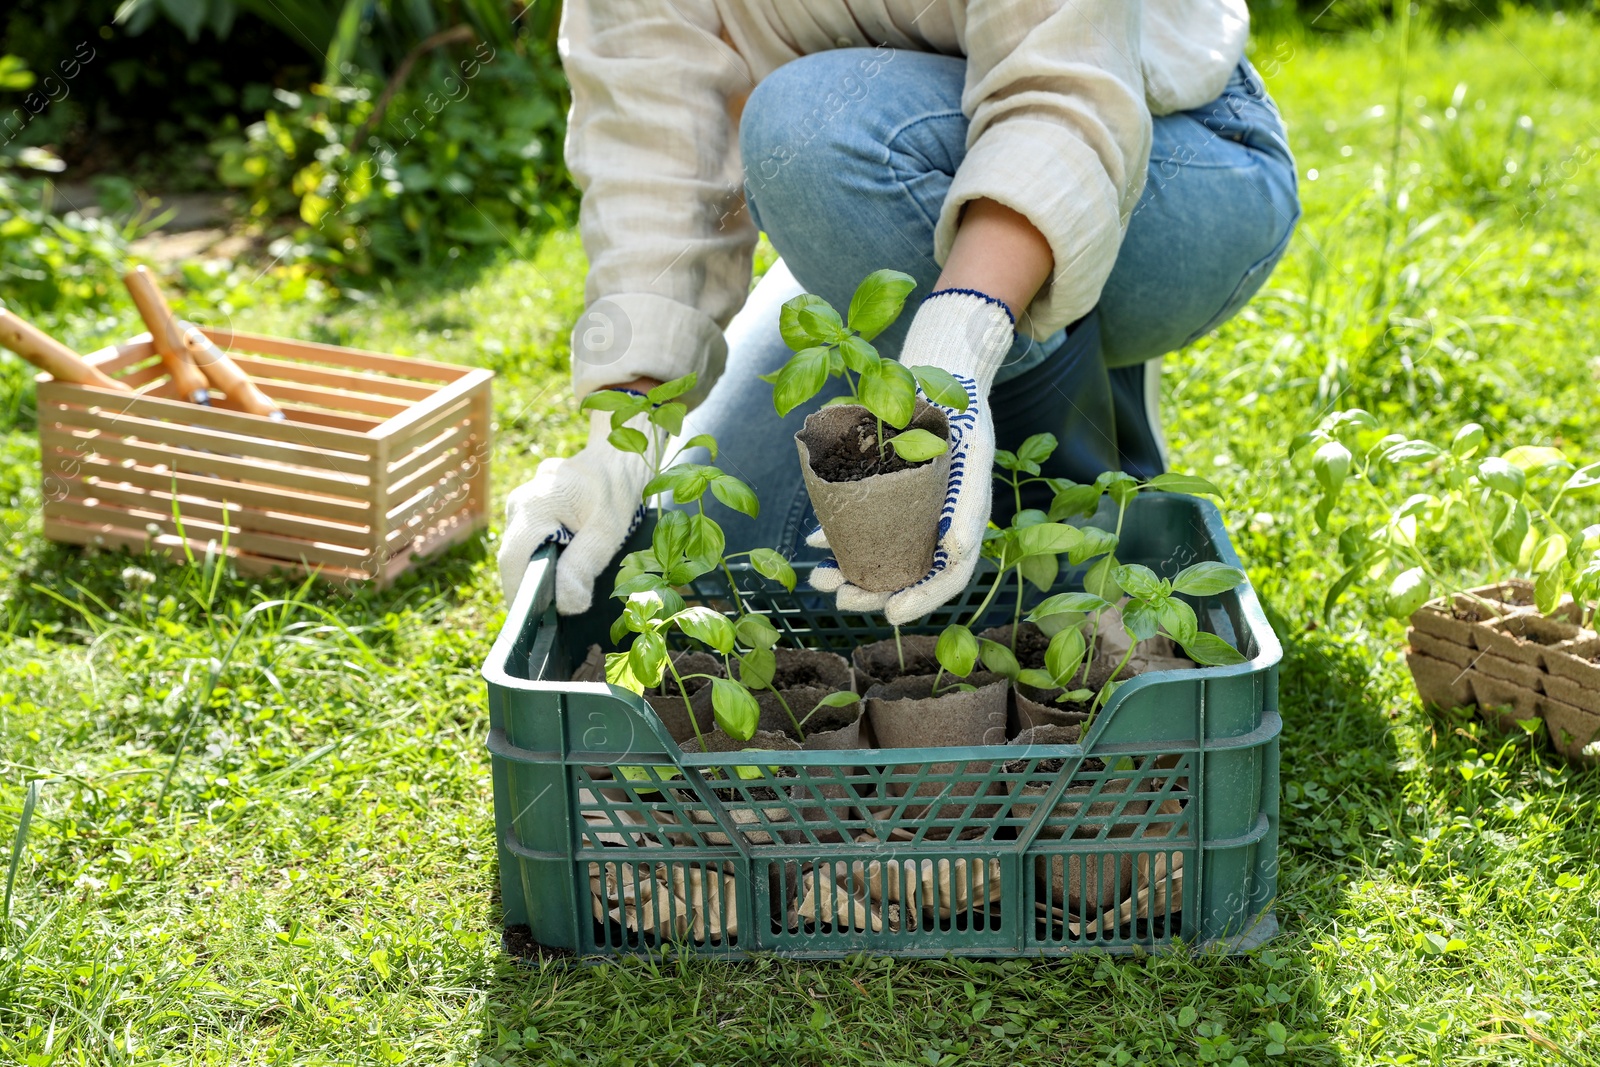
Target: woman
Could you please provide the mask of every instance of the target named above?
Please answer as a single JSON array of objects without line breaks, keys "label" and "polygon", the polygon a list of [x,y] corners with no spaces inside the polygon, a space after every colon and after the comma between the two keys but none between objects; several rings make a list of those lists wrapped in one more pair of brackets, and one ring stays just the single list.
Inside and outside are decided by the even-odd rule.
[{"label": "woman", "polygon": [[[973,420],[953,449],[953,477],[933,572],[892,596],[855,589],[824,564],[812,580],[848,610],[882,610],[894,624],[921,617],[959,593],[971,576],[990,511],[993,451],[1049,431],[1062,443],[1045,474],[1087,481],[1106,468],[1154,475],[1166,464],[1156,407],[1159,358],[1207,333],[1238,310],[1271,273],[1299,216],[1294,167],[1279,115],[1242,53],[1249,29],[1245,0],[674,0],[567,0],[561,41],[573,93],[566,161],[584,194],[579,224],[590,261],[586,312],[572,337],[574,390],[638,389],[694,371],[698,376],[687,433],[712,433],[721,445],[718,464],[752,485],[762,502],[759,521],[719,510],[731,548],[765,545],[798,554],[812,522],[791,435],[830,392],[779,420],[762,376],[790,355],[777,330],[782,302],[807,290],[842,308],[863,276],[887,266],[919,281],[902,319],[874,341],[882,354],[951,371],[969,388]],[[551,541],[566,543],[557,568],[557,608],[568,615],[588,609],[595,579],[625,541],[647,476],[643,460],[610,447],[605,413],[595,414],[588,446],[571,459],[544,461],[532,482],[512,492],[499,563],[507,595],[513,597],[532,550]],[[758,230],[783,257],[746,299]]]}]

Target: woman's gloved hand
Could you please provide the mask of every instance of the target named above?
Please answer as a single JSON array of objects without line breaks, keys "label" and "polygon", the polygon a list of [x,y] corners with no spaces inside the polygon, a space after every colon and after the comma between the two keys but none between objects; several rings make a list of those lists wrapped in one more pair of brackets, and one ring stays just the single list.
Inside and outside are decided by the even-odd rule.
[{"label": "woman's gloved hand", "polygon": [[[932,366],[952,374],[968,392],[969,406],[963,414],[945,408],[950,424],[950,475],[933,562],[928,574],[906,589],[889,593],[873,593],[846,582],[836,563],[830,559],[812,569],[811,585],[822,592],[836,592],[838,606],[844,610],[884,613],[890,624],[899,625],[921,618],[963,592],[976,567],[990,514],[995,440],[987,394],[1014,340],[1014,319],[1004,302],[973,290],[947,289],[933,293],[920,305],[903,346],[900,361],[905,366]],[[820,528],[807,539],[811,547],[829,547]]]},{"label": "woman's gloved hand", "polygon": [[[593,410],[588,445],[571,458],[551,458],[541,462],[532,481],[515,489],[508,497],[506,523],[497,559],[506,600],[514,599],[533,552],[547,543],[564,545],[556,568],[556,601],[558,613],[570,615],[583,612],[590,606],[595,579],[614,557],[644,513],[640,496],[651,474],[644,455],[619,450],[610,443],[611,412]],[[626,423],[652,439],[652,449],[659,451],[666,443],[655,439],[661,433],[641,415]]]}]

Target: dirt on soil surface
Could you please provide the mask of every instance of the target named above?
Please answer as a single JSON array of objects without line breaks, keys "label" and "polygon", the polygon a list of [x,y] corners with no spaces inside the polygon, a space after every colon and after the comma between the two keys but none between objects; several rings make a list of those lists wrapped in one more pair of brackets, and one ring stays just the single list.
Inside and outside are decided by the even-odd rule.
[{"label": "dirt on soil surface", "polygon": [[545,946],[534,940],[529,925],[513,925],[504,928],[502,939],[503,947],[507,954],[521,959],[533,961],[552,959],[569,959],[575,955],[571,950]]},{"label": "dirt on soil surface", "polygon": [[[830,482],[852,482],[921,466],[932,461],[925,460],[914,463],[902,459],[893,448],[885,444],[880,456],[877,419],[863,407],[854,422],[848,426],[842,436],[809,449],[812,469],[821,478]],[[884,440],[899,432],[892,427],[884,426]]]},{"label": "dirt on soil surface", "polygon": [[[831,652],[777,648],[775,652],[775,668],[772,687],[781,690],[794,688],[811,687],[832,691],[848,689],[852,681],[848,661]],[[800,715],[804,712],[796,709]]]},{"label": "dirt on soil surface", "polygon": [[827,692],[809,687],[795,690],[786,690],[783,694],[797,717],[804,720],[803,728],[808,735],[814,733],[826,733],[847,727],[861,716],[862,710],[860,702],[843,707],[821,706],[807,717],[808,713]]},{"label": "dirt on soil surface", "polygon": [[[672,661],[679,675],[706,674],[721,677],[723,673],[722,663],[715,657],[705,652],[687,651],[672,654]],[[664,673],[661,685],[646,692],[653,695],[677,696],[682,695],[673,674],[669,671]],[[685,685],[690,696],[711,683],[705,678],[685,678]]]},{"label": "dirt on soil surface", "polygon": [[[876,682],[888,682],[899,678],[935,674],[939,668],[935,653],[937,638],[931,635],[902,635],[899,650],[893,638],[857,647],[851,659],[858,669]],[[902,649],[904,661],[903,668],[900,661]]]},{"label": "dirt on soil surface", "polygon": [[1046,652],[1050,640],[1036,624],[1025,622],[1017,629],[1014,647],[1012,643],[1013,624],[992,628],[977,635],[1011,647],[1021,667],[1025,669],[1044,669]]},{"label": "dirt on soil surface", "polygon": [[[1064,768],[1064,759],[1049,759],[1039,762],[1035,774],[1057,774]],[[1024,759],[1007,762],[1004,766],[1004,772],[1009,774],[1026,773],[1030,761]],[[1097,758],[1089,757],[1082,762],[1081,773],[1087,773],[1104,771],[1104,762]]]}]

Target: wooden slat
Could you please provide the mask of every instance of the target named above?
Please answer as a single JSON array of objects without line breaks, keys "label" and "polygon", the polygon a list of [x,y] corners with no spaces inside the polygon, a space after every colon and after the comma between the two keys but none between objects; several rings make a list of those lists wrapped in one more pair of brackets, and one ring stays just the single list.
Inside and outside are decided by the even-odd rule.
[{"label": "wooden slat", "polygon": [[399,463],[393,463],[385,474],[387,481],[392,485],[404,478],[422,466],[432,457],[464,445],[473,435],[473,426],[470,422],[464,421],[446,430],[439,436],[412,450]]},{"label": "wooden slat", "polygon": [[144,332],[124,343],[105,347],[85,355],[84,359],[112,377],[118,377],[120,373],[144,360],[156,358],[157,354],[150,333]]},{"label": "wooden slat", "polygon": [[463,496],[449,498],[438,502],[437,512],[428,516],[426,521],[409,528],[399,527],[392,532],[383,550],[386,556],[405,551],[408,543],[428,539],[440,526],[453,524],[466,508],[466,500]]},{"label": "wooden slat", "polygon": [[[108,403],[102,392],[91,392],[82,386],[52,382],[41,388],[39,399],[42,419],[45,405],[71,410],[100,408],[146,419],[197,425],[244,437],[293,442],[307,446],[366,456],[374,455],[374,451],[368,434],[351,429],[325,428],[304,423],[295,412],[283,423],[219,406],[202,407],[174,397],[146,396],[124,398]],[[71,422],[71,417],[63,413],[61,421]]]},{"label": "wooden slat", "polygon": [[252,357],[236,353],[231,356],[235,363],[266,390],[271,391],[273,382],[284,381],[326,386],[346,391],[410,401],[422,400],[438,390],[439,385],[418,383],[391,377],[324,368],[308,364]]},{"label": "wooden slat", "polygon": [[362,394],[340,392],[320,386],[300,385],[272,382],[262,390],[273,400],[279,402],[289,401],[313,405],[340,412],[355,412],[389,419],[406,411],[409,406],[406,402],[393,401]]},{"label": "wooden slat", "polygon": [[40,427],[41,446],[82,454],[93,453],[123,459],[130,459],[152,466],[162,465],[185,472],[229,476],[245,481],[296,489],[304,489],[367,499],[370,480],[361,475],[286,466],[264,460],[253,461],[126,440],[95,431],[76,433]]},{"label": "wooden slat", "polygon": [[164,492],[176,487],[180,493],[209,500],[215,503],[329,519],[344,523],[367,526],[376,512],[369,502],[244,483],[197,474],[154,470],[148,466],[124,465],[104,457],[85,456],[59,451],[45,451],[43,458],[44,473],[70,483],[82,478],[91,492],[99,485],[126,485],[145,490]]},{"label": "wooden slat", "polygon": [[277,338],[243,332],[202,328],[203,333],[223,348],[377,372],[390,375],[445,382],[453,382],[473,372],[471,368],[418,358],[400,357],[345,347]]},{"label": "wooden slat", "polygon": [[392,462],[399,463],[416,449],[425,446],[447,428],[456,424],[463,423],[471,417],[472,406],[470,396],[415,425],[398,436],[390,438]]},{"label": "wooden slat", "polygon": [[[229,545],[243,552],[290,562],[325,563],[348,567],[357,566],[371,554],[366,545],[346,546],[330,540],[313,541],[227,529]],[[102,525],[106,531],[146,532],[152,523],[165,534],[178,536],[178,523],[171,516],[150,508],[123,509],[105,504],[91,506],[63,501],[47,501],[43,510],[48,519],[75,523],[84,526]],[[221,542],[226,528],[218,523],[196,518],[182,517],[182,525],[188,536],[200,535]]]},{"label": "wooden slat", "polygon": [[[204,557],[207,540],[190,538],[186,541],[173,534],[164,534],[154,539],[122,530],[110,529],[45,517],[44,534],[48,539],[62,543],[101,546],[109,548],[127,548],[136,552],[148,549],[181,559],[185,543],[196,558]],[[305,567],[299,563],[242,552],[235,546],[229,545],[226,555],[241,574],[263,574],[282,572],[293,575],[305,573]],[[373,578],[367,566],[351,567],[324,565],[313,568],[320,578],[339,584],[363,581]]]},{"label": "wooden slat", "polygon": [[444,477],[447,471],[466,466],[465,455],[460,453],[454,454],[444,453],[432,455],[428,462],[406,477],[389,483],[388,488],[388,496],[391,502],[406,500],[425,486]]},{"label": "wooden slat", "polygon": [[425,533],[394,553],[385,563],[379,582],[380,588],[392,581],[415,560],[435,554],[449,546],[467,539],[479,530],[487,526],[487,515],[473,515],[464,507],[435,524]]},{"label": "wooden slat", "polygon": [[192,518],[221,524],[225,516],[228,525],[243,531],[276,534],[307,540],[328,539],[340,544],[363,544],[368,538],[370,531],[367,525],[347,525],[335,523],[326,518],[303,516],[236,505],[228,506],[194,496],[138,487],[114,485],[97,480],[93,485],[86,481],[72,482],[66,502],[76,502],[80,495],[85,505],[91,506],[90,501],[108,503],[122,509],[148,509],[170,516],[175,498],[179,515],[186,523]]},{"label": "wooden slat", "polygon": [[[392,507],[385,517],[384,525],[389,534],[385,541],[392,541],[396,534],[420,516],[426,516],[432,511],[447,507],[454,501],[465,501],[470,494],[469,484],[465,476],[452,478],[448,475],[424,487],[407,499]],[[424,522],[422,528],[430,523]],[[465,474],[457,470],[456,474]]]},{"label": "wooden slat", "polygon": [[[354,454],[285,441],[281,443],[256,436],[247,436],[197,425],[181,425],[168,421],[157,421],[102,408],[66,411],[56,408],[57,417],[47,422],[41,410],[40,425],[57,430],[73,429],[98,430],[111,435],[133,437],[154,444],[220,453],[244,459],[264,459],[301,467],[374,477],[377,472],[376,460],[372,455]],[[285,427],[286,439],[295,433],[292,427]],[[196,411],[207,414],[204,408],[194,405]]]},{"label": "wooden slat", "polygon": [[487,370],[474,370],[438,391],[428,398],[415,404],[406,411],[387,421],[373,432],[374,436],[398,437],[418,425],[426,423],[438,412],[453,407],[461,398],[473,395],[478,389],[486,389],[494,374]]}]

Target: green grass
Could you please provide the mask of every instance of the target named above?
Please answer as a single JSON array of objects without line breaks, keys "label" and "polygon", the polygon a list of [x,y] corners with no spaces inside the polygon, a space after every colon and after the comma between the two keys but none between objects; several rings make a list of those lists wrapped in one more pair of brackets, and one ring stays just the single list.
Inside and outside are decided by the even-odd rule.
[{"label": "green grass", "polygon": [[[476,670],[503,618],[490,542],[464,546],[386,592],[346,594],[50,545],[39,536],[37,453],[28,378],[10,361],[0,376],[0,589],[0,868],[34,781],[40,784],[0,936],[0,1062],[24,1064],[263,1063],[1240,1063],[1600,1063],[1600,772],[1566,768],[1530,739],[1420,708],[1399,660],[1400,629],[1357,602],[1318,623],[1333,564],[1310,529],[1311,477],[1282,462],[1285,441],[1331,407],[1359,403],[1422,435],[1477,417],[1497,440],[1546,441],[1595,457],[1599,254],[1590,243],[1600,209],[1600,35],[1592,21],[1508,20],[1446,43],[1418,34],[1403,69],[1395,27],[1381,41],[1264,40],[1255,51],[1291,124],[1306,200],[1306,226],[1268,292],[1219,333],[1169,362],[1168,414],[1179,466],[1221,478],[1233,496],[1228,523],[1285,641],[1281,938],[1242,960],[1167,954],[1128,960],[719,965],[679,957],[589,969],[516,968],[499,953],[484,701]],[[573,442],[578,423],[563,391],[564,327],[581,308],[582,256],[569,233],[527,252],[336,301],[291,269],[185,276],[203,320],[493,366],[497,371],[497,495]],[[123,319],[69,315],[48,324],[86,350],[128,329]]]}]

